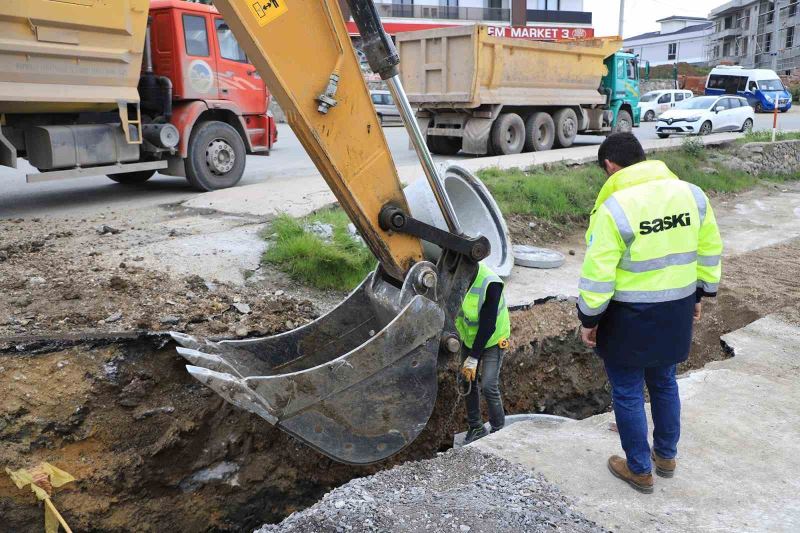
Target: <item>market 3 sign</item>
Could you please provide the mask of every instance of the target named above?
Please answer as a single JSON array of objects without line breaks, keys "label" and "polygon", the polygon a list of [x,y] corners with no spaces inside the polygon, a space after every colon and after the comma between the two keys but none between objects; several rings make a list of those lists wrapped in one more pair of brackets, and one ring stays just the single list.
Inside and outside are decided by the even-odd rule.
[{"label": "market 3 sign", "polygon": [[499,37],[506,37],[536,40],[586,39],[594,37],[594,28],[577,28],[533,26],[488,26],[488,34]]}]

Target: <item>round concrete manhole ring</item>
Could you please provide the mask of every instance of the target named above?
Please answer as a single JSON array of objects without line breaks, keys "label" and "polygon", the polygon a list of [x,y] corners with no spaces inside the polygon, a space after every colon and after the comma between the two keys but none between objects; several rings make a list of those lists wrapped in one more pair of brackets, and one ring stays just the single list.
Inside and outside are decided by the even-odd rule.
[{"label": "round concrete manhole ring", "polygon": [[516,265],[531,268],[548,269],[557,268],[563,265],[565,261],[565,256],[558,251],[526,245],[513,245],[514,260]]}]

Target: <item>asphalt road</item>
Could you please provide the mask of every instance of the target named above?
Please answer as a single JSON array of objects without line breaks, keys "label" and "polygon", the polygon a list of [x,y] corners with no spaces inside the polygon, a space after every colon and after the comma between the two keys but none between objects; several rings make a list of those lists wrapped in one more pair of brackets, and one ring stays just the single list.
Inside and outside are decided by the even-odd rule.
[{"label": "asphalt road", "polygon": [[[25,183],[25,174],[36,170],[24,163],[18,171],[0,166],[0,218],[56,216],[91,216],[96,213],[180,202],[199,193],[189,188],[184,178],[157,175],[144,185],[128,187],[117,184],[103,176],[30,184]],[[278,142],[269,157],[249,156],[246,172],[241,184],[249,184],[264,182],[276,177],[307,176],[317,173],[315,167],[288,126],[280,123]],[[408,137],[403,127],[384,127],[388,143],[397,165],[413,163],[416,159],[414,152],[409,148]],[[800,108],[795,107],[788,113],[779,116],[781,129],[800,130]],[[655,139],[654,123],[644,123],[633,132],[641,139]],[[761,114],[756,117],[756,129],[769,129],[772,124],[772,115]],[[600,144],[602,137],[579,136],[576,145]],[[445,159],[459,159],[466,156],[456,156]]]}]

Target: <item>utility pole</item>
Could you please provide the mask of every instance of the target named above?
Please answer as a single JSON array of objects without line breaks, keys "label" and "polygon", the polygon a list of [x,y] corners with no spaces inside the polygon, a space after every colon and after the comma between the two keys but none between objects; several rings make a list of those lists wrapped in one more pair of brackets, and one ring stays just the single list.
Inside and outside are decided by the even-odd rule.
[{"label": "utility pole", "polygon": [[624,22],[624,16],[625,0],[620,0],[619,15],[619,22],[618,33],[621,38],[623,36]]},{"label": "utility pole", "polygon": [[771,51],[772,55],[772,70],[777,72],[778,68],[778,52],[780,49],[780,15],[779,0],[775,0],[774,5],[774,14],[773,18],[774,26]]}]

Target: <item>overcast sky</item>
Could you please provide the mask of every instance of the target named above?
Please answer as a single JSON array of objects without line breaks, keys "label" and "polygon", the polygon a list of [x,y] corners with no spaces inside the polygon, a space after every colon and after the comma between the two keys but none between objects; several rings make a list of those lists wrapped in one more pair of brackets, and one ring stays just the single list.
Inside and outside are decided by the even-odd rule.
[{"label": "overcast sky", "polygon": [[[727,0],[625,0],[624,36],[628,37],[639,34],[658,30],[659,26],[655,21],[669,16],[676,15],[707,17],[710,10],[719,5],[723,4]],[[617,34],[619,14],[619,0],[584,0],[584,10],[593,12],[593,24],[596,34],[601,36]]]}]

